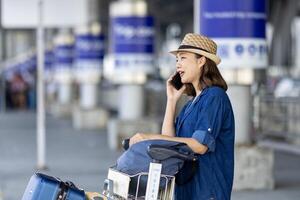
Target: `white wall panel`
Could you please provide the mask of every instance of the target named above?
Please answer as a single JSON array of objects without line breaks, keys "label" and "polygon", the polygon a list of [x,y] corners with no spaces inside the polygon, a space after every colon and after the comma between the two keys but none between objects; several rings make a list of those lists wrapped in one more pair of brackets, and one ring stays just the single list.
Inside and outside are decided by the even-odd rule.
[{"label": "white wall panel", "polygon": [[[44,25],[47,27],[65,27],[77,25],[84,24],[88,22],[88,0],[44,0]],[[38,0],[2,0],[2,26],[6,28],[32,28],[36,26],[38,21],[37,16],[38,18]]]}]

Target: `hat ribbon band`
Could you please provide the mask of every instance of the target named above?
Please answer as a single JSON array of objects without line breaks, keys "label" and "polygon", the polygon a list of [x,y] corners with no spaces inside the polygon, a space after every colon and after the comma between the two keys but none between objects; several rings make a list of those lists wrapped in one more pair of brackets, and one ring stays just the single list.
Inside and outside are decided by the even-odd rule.
[{"label": "hat ribbon band", "polygon": [[180,45],[178,49],[196,49],[204,51],[210,53],[210,52],[204,49],[197,47],[189,45]]}]

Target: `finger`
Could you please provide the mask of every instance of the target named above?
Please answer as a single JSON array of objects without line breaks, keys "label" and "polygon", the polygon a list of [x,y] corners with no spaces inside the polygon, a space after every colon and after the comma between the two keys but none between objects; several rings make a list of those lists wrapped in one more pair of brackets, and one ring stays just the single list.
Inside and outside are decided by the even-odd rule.
[{"label": "finger", "polygon": [[168,79],[167,82],[167,84],[171,84],[172,79]]},{"label": "finger", "polygon": [[134,144],[135,142],[136,144],[136,134],[134,135],[130,138],[129,143],[130,146]]},{"label": "finger", "polygon": [[185,92],[183,91],[187,88],[186,87],[184,83],[183,85],[180,89],[179,91],[181,92]]},{"label": "finger", "polygon": [[169,78],[168,80],[172,80],[172,78],[176,75],[177,71],[175,71]]},{"label": "finger", "polygon": [[135,139],[133,138],[131,138],[129,142],[129,146],[131,146],[136,143]]}]

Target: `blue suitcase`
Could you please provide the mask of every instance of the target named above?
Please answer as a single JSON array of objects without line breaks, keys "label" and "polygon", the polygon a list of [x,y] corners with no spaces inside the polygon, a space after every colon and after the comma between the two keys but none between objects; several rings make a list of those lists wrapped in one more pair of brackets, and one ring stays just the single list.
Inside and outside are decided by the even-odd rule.
[{"label": "blue suitcase", "polygon": [[31,178],[29,182],[23,195],[22,200],[85,200],[85,194],[83,190],[82,189],[78,189],[73,183],[69,182],[64,182],[57,178],[53,177],[40,173],[35,173]]}]

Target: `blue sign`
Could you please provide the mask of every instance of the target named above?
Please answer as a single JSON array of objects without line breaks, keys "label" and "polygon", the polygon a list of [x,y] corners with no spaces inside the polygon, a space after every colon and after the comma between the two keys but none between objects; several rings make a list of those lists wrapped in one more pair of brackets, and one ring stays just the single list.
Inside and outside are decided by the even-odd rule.
[{"label": "blue sign", "polygon": [[5,74],[3,74],[6,80],[11,80],[12,78],[16,72],[16,70],[14,66],[8,66],[4,71],[3,73]]},{"label": "blue sign", "polygon": [[33,56],[32,55],[28,61],[27,60],[29,67],[30,65],[30,69],[28,70],[32,71],[36,70],[37,66],[37,57],[38,56],[34,55]]},{"label": "blue sign", "polygon": [[237,44],[235,48],[236,53],[239,55],[243,54],[244,52],[244,46],[241,44]]},{"label": "blue sign", "polygon": [[51,70],[53,66],[54,62],[54,54],[52,50],[47,50],[45,53],[44,68],[47,70]]},{"label": "blue sign", "polygon": [[260,54],[264,54],[267,53],[267,47],[263,45],[259,45],[259,50]]},{"label": "blue sign", "polygon": [[112,18],[111,22],[112,26],[112,48],[114,53],[141,53],[152,54],[154,51],[154,22],[152,17],[148,16],[144,17],[134,16],[128,17],[116,17]]},{"label": "blue sign", "polygon": [[201,33],[209,37],[218,38],[266,38],[266,31],[265,27],[266,21],[266,5],[265,0],[200,0],[200,29]]},{"label": "blue sign", "polygon": [[213,39],[218,45],[217,53],[221,58],[221,67],[232,68],[265,68],[268,64],[267,53],[266,49],[267,45],[266,38],[266,0],[198,0],[199,4],[198,11],[199,15],[195,20],[199,20],[198,24],[200,33]]},{"label": "blue sign", "polygon": [[229,46],[227,45],[219,45],[218,48],[219,55],[223,58],[225,58],[229,57]]},{"label": "blue sign", "polygon": [[18,70],[21,74],[27,72],[29,70],[29,66],[27,64],[25,59],[24,61],[18,64],[17,66]]},{"label": "blue sign", "polygon": [[254,44],[250,44],[248,48],[249,53],[250,55],[254,55],[257,51],[257,49],[255,45]]},{"label": "blue sign", "polygon": [[104,57],[104,39],[105,39],[103,35],[101,34],[97,34],[99,35],[92,35],[93,47],[92,45],[93,58],[99,60],[101,60],[102,61]]},{"label": "blue sign", "polygon": [[57,66],[71,67],[72,63],[73,63],[74,53],[74,45],[70,45],[68,44],[66,45],[57,45],[54,50],[54,59]]},{"label": "blue sign", "polygon": [[81,34],[83,35],[78,35],[76,36],[75,49],[75,59],[78,60],[103,60],[104,54],[104,36],[100,34],[99,35],[85,34]]},{"label": "blue sign", "polygon": [[27,71],[32,72],[36,71],[37,65],[37,59],[36,55],[33,55],[29,57],[23,61],[22,62],[20,65],[21,65],[22,70],[26,70]]}]

